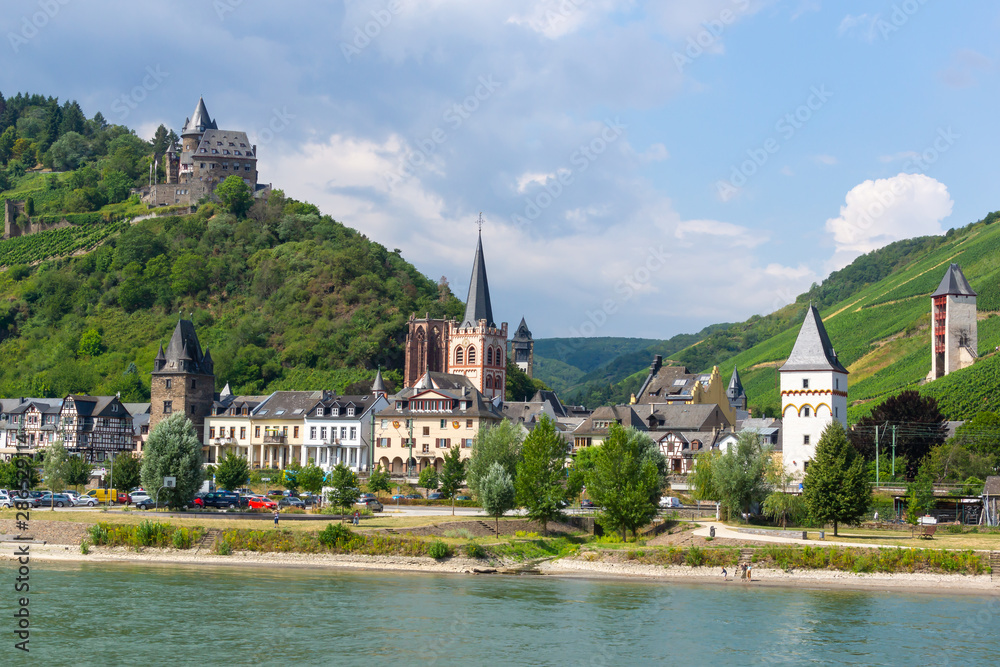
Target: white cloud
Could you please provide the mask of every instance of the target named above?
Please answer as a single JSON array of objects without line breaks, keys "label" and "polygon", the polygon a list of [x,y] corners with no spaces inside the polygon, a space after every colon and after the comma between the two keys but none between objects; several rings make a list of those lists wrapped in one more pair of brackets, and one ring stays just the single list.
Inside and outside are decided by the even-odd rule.
[{"label": "white cloud", "polygon": [[879,18],[879,14],[872,14],[864,13],[856,16],[849,14],[844,17],[838,27],[837,33],[839,37],[852,37],[869,43],[875,40],[876,32],[876,24]]},{"label": "white cloud", "polygon": [[733,247],[738,246],[749,248],[755,247],[767,241],[767,235],[754,232],[743,226],[712,220],[692,220],[679,223],[676,227],[675,238],[683,244],[692,244],[692,237],[712,237],[717,242],[724,242]]},{"label": "white cloud", "polygon": [[971,49],[962,49],[953,54],[949,66],[937,73],[937,79],[950,88],[965,88],[973,86],[978,83],[977,73],[993,70],[993,60]]},{"label": "white cloud", "polygon": [[825,166],[833,166],[838,164],[838,160],[835,156],[824,154],[814,155],[813,159],[816,163]]},{"label": "white cloud", "polygon": [[643,153],[640,153],[636,156],[643,162],[655,162],[667,160],[670,155],[664,144],[658,142],[650,145]]},{"label": "white cloud", "polygon": [[941,221],[951,214],[953,202],[946,186],[927,175],[901,173],[888,179],[866,180],[849,191],[839,217],[826,220],[826,229],[832,235],[836,250],[831,262],[831,269],[842,268],[861,255],[900,239],[943,233]]}]

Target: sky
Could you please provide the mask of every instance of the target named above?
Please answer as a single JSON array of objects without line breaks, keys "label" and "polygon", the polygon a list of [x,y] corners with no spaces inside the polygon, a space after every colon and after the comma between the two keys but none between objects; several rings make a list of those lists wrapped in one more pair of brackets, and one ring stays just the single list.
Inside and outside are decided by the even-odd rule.
[{"label": "sky", "polygon": [[97,112],[149,139],[161,122],[178,132],[202,95],[219,128],[247,131],[258,145],[260,178],[401,254],[435,282],[444,275],[462,300],[468,288],[480,213],[494,315],[514,329],[523,316],[535,337],[616,336],[662,338],[773,311],[862,254],[901,238],[946,232],[1000,208],[994,194],[1000,168],[996,159],[1000,2],[800,0],[361,0],[342,2],[187,0],[153,3],[111,0],[7,0],[0,21],[0,90],[6,96],[25,91],[78,100],[89,118]]}]

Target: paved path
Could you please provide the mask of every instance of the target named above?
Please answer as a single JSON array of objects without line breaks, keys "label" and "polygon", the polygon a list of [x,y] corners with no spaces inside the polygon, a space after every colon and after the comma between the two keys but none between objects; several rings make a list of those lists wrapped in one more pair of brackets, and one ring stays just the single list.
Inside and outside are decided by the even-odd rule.
[{"label": "paved path", "polygon": [[[740,532],[722,523],[698,521],[703,526],[694,531],[695,536],[706,537],[710,536],[710,527],[714,526],[716,530],[715,537],[722,538],[762,542],[807,545],[813,546],[830,545],[858,547],[887,548],[897,548],[898,545],[867,543],[853,543],[828,540],[810,539],[804,540],[799,537],[786,537],[771,535],[764,535]],[[788,533],[801,535],[801,531]]]}]

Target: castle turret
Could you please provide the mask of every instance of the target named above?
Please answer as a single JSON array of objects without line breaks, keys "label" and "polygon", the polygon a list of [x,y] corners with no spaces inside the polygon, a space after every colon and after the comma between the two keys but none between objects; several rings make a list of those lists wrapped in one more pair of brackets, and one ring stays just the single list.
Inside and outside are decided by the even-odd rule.
[{"label": "castle turret", "polygon": [[737,368],[735,366],[726,392],[730,405],[734,410],[747,411],[747,397],[740,378]]},{"label": "castle turret", "polygon": [[524,372],[528,375],[529,378],[533,377],[533,340],[532,335],[526,324],[525,320],[523,317],[511,341],[512,354],[514,363]]},{"label": "castle turret", "polygon": [[214,398],[214,370],[211,356],[202,352],[193,323],[187,320],[180,320],[176,326],[165,352],[162,346],[154,361],[151,383],[150,431],[162,420],[180,411],[193,423],[200,437],[203,429],[204,418],[210,414]]},{"label": "castle turret", "polygon": [[977,315],[976,293],[971,287],[958,264],[952,263],[943,278],[938,288],[932,295],[932,367],[927,379],[932,381],[950,373],[972,365],[978,356]]}]

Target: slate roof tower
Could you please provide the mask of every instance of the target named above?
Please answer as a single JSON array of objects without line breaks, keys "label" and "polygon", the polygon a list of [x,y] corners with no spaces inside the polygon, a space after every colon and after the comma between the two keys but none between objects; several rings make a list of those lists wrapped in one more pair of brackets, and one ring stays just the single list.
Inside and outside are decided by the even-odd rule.
[{"label": "slate roof tower", "polygon": [[726,392],[730,405],[734,410],[747,411],[747,397],[740,378],[737,367],[734,367]]},{"label": "slate roof tower", "polygon": [[972,365],[978,357],[977,314],[976,293],[971,287],[958,264],[952,263],[946,272],[938,288],[932,295],[932,367],[927,379],[933,381],[950,373]]},{"label": "slate roof tower", "polygon": [[780,370],[783,441],[783,462],[786,470],[799,477],[804,474],[809,462],[813,458],[819,438],[827,425],[836,420],[846,427],[848,372],[839,360],[817,309],[810,304],[790,355]]},{"label": "slate roof tower", "polygon": [[183,319],[178,321],[165,352],[162,345],[154,361],[151,382],[150,430],[154,429],[159,422],[177,412],[183,412],[194,425],[201,440],[205,416],[210,415],[214,399],[214,364],[208,350],[202,351],[193,323]]},{"label": "slate roof tower", "polygon": [[529,378],[533,377],[533,340],[531,332],[528,328],[523,317],[511,341],[511,348],[514,363],[524,372],[528,375]]}]

